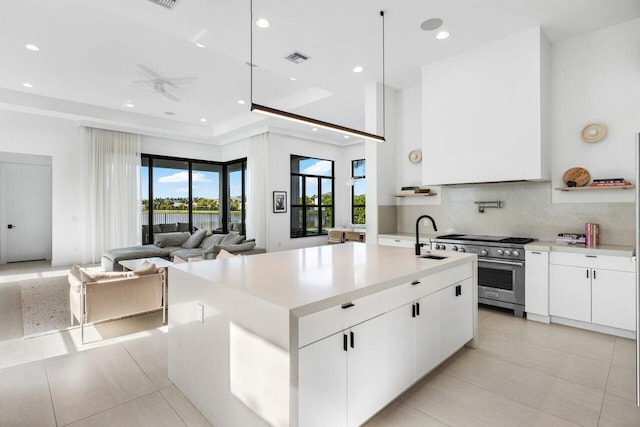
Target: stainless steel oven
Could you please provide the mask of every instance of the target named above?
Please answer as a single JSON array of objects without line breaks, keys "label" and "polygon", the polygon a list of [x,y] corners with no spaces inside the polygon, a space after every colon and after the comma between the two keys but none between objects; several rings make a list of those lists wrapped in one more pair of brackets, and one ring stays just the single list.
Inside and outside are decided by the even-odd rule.
[{"label": "stainless steel oven", "polygon": [[532,238],[474,235],[447,235],[434,238],[431,245],[432,249],[474,253],[478,255],[478,302],[485,304],[514,310],[514,315],[523,317],[525,306],[525,267],[524,244],[536,240]]}]

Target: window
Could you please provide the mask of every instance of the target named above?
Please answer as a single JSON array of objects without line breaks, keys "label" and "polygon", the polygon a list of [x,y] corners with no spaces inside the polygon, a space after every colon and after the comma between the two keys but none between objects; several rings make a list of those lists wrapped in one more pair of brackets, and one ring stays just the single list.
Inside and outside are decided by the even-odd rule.
[{"label": "window", "polygon": [[352,224],[365,224],[366,188],[366,159],[352,160],[351,174],[353,185],[352,184],[351,201],[352,211],[351,220]]},{"label": "window", "polygon": [[334,185],[334,161],[291,155],[291,238],[328,234],[328,230],[334,226],[334,207],[333,203]]},{"label": "window", "polygon": [[142,244],[153,243],[153,233],[176,231],[188,231],[198,229],[204,229],[222,233],[232,230],[245,234],[245,188],[246,158],[226,163],[222,163],[157,156],[143,154],[141,171],[142,219]]}]

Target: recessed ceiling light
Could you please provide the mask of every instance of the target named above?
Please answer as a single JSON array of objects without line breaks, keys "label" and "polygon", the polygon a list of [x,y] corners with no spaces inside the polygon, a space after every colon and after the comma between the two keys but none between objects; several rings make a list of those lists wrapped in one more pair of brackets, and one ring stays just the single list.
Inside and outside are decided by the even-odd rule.
[{"label": "recessed ceiling light", "polygon": [[345,140],[346,139],[349,139],[350,138],[349,135],[344,135]]},{"label": "recessed ceiling light", "polygon": [[130,108],[134,108],[134,104],[130,103],[127,103],[126,102],[125,107]]},{"label": "recessed ceiling light", "polygon": [[207,121],[206,118],[202,118],[201,117],[200,122],[206,122]]},{"label": "recessed ceiling light", "polygon": [[364,71],[364,68],[361,66],[357,66],[353,68],[353,72],[356,73],[360,73]]},{"label": "recessed ceiling light", "polygon": [[430,18],[432,19],[425,20],[420,26],[421,29],[425,31],[432,31],[437,29],[441,27],[443,23],[443,20],[439,18]]},{"label": "recessed ceiling light", "polygon": [[246,103],[245,100],[241,100],[243,99],[239,100],[238,99],[238,104],[243,105]]},{"label": "recessed ceiling light", "polygon": [[440,31],[436,36],[436,37],[438,40],[442,40],[447,39],[450,35],[450,33],[446,31]]},{"label": "recessed ceiling light", "polygon": [[40,51],[40,48],[37,46],[33,44],[27,44],[26,43],[25,48],[32,51]]},{"label": "recessed ceiling light", "polygon": [[264,18],[260,18],[254,23],[260,28],[267,28],[270,26],[270,22],[266,19]]},{"label": "recessed ceiling light", "polygon": [[23,86],[27,88],[33,88],[33,85],[27,82],[23,82],[25,83],[22,83],[22,87]]},{"label": "recessed ceiling light", "polygon": [[200,48],[204,48],[207,46],[199,42],[195,42],[195,45]]},{"label": "recessed ceiling light", "polygon": [[297,79],[294,77],[290,77],[291,82],[292,81],[296,81]]},{"label": "recessed ceiling light", "polygon": [[164,112],[164,114],[170,116],[174,116],[175,114],[175,112],[167,111],[168,112]]},{"label": "recessed ceiling light", "polygon": [[318,130],[318,128],[312,128],[312,131],[317,132]]}]

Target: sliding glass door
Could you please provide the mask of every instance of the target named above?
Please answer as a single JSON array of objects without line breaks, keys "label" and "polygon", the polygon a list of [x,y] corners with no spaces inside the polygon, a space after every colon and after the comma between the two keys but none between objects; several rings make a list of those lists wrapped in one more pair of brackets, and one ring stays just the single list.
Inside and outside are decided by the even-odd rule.
[{"label": "sliding glass door", "polygon": [[204,229],[216,233],[225,233],[232,230],[245,233],[245,189],[246,159],[241,159],[227,163],[208,162],[196,160],[173,158],[143,154],[141,171],[142,219],[142,244],[153,243],[153,235],[159,233]]}]

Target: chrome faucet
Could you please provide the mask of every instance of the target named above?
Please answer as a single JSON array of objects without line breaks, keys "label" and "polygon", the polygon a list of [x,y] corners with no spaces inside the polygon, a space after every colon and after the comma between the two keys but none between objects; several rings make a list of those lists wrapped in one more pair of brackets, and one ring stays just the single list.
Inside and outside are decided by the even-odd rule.
[{"label": "chrome faucet", "polygon": [[422,215],[417,219],[416,224],[416,234],[415,253],[418,257],[421,253],[421,247],[427,245],[424,243],[420,243],[419,240],[419,223],[422,219],[427,218],[430,220],[433,226],[434,231],[437,231],[436,223],[432,217],[428,215]]}]

